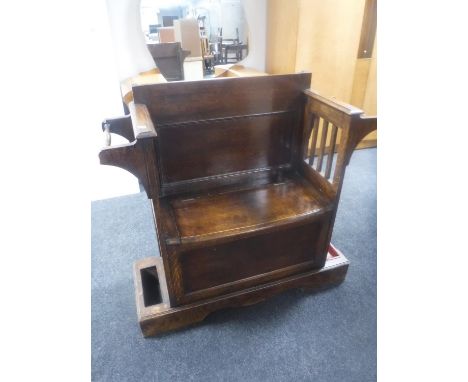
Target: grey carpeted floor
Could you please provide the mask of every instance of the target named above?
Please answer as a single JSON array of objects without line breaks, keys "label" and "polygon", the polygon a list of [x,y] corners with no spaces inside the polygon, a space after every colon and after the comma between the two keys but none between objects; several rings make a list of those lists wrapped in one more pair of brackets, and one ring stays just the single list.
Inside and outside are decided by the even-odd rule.
[{"label": "grey carpeted floor", "polygon": [[217,312],[211,315],[200,325],[151,339],[144,339],[137,324],[132,277],[132,264],[135,260],[158,254],[150,206],[144,193],[92,202],[92,381],[328,381],[356,381],[363,382],[376,380],[376,148],[356,151],[348,168],[332,241],[351,262],[346,281],[338,287],[314,294],[293,290],[254,306]]}]

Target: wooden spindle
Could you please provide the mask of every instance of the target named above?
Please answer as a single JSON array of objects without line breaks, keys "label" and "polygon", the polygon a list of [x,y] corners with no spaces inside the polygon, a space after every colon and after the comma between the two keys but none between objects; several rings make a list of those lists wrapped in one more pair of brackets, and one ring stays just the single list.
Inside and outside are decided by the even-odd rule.
[{"label": "wooden spindle", "polygon": [[305,109],[304,116],[304,144],[305,142],[303,149],[303,160],[304,158],[307,162],[308,161],[310,148],[309,147],[310,139],[312,131],[313,126],[314,116],[310,111],[310,109],[307,104]]},{"label": "wooden spindle", "polygon": [[322,133],[320,144],[320,154],[319,154],[317,166],[316,170],[321,173],[322,169],[323,159],[325,152],[326,140],[328,133],[328,128],[329,122],[325,120],[323,120]]},{"label": "wooden spindle", "polygon": [[318,132],[319,125],[320,121],[320,117],[314,114],[313,119],[314,117],[314,122],[312,130],[311,148],[308,163],[310,164],[308,165],[313,165],[316,147]]},{"label": "wooden spindle", "polygon": [[325,178],[330,178],[331,171],[333,162],[334,154],[336,143],[338,128],[334,125],[332,125],[332,126],[329,149],[325,174]]}]

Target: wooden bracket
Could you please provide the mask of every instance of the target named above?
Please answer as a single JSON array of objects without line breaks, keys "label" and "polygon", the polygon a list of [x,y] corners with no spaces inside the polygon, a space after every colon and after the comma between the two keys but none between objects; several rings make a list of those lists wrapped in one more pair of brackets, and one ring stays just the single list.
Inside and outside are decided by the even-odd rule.
[{"label": "wooden bracket", "polygon": [[346,164],[348,164],[354,151],[359,143],[363,139],[370,133],[377,130],[377,117],[373,116],[369,116],[361,114],[352,118],[350,129],[350,139],[349,148],[347,154],[347,159]]},{"label": "wooden bracket", "polygon": [[[101,126],[107,135],[106,140],[108,146],[102,149],[99,154],[100,162],[103,165],[108,165],[118,167],[128,171],[138,178],[147,193],[148,198],[152,198],[158,178],[153,165],[156,156],[155,149],[155,142],[157,135],[147,109],[145,105],[134,104],[132,101],[129,105],[130,115],[114,119],[106,119]],[[110,138],[109,133],[116,133],[128,139],[131,143],[120,145],[110,146]]]}]

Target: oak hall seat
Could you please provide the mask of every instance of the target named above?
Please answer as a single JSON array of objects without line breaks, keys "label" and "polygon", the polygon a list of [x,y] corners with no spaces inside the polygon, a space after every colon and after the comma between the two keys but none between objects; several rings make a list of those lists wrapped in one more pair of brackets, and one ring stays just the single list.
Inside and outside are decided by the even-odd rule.
[{"label": "oak hall seat", "polygon": [[[365,117],[361,110],[322,96],[310,90],[311,73],[148,84],[133,87],[134,103],[129,103],[130,117],[104,123],[104,130],[126,136],[131,143],[103,149],[100,153],[101,163],[122,167],[137,176],[151,201],[161,257],[157,270],[162,291],[172,312],[199,312],[201,304],[210,304],[212,310],[220,307],[220,301],[231,304],[234,293],[238,302],[251,302],[256,299],[247,295],[263,296],[267,284],[271,293],[282,288],[298,286],[302,282],[325,283],[328,276],[313,275],[325,266],[345,170],[354,149],[361,139],[376,128],[376,118]],[[169,327],[182,326],[184,321],[166,323],[167,316],[150,313],[149,322],[165,322]],[[346,266],[333,272],[335,279],[343,279]],[[180,313],[188,323],[193,317],[189,314]]]}]

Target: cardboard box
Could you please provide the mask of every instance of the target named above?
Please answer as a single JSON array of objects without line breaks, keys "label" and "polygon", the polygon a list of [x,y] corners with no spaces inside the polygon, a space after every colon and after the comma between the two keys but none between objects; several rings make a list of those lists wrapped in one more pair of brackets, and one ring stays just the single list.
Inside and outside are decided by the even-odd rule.
[{"label": "cardboard box", "polygon": [[174,27],[160,27],[159,29],[159,33],[160,43],[163,43],[176,42],[175,37]]},{"label": "cardboard box", "polygon": [[200,57],[202,56],[200,35],[198,21],[195,19],[180,19],[178,20],[174,20],[174,27],[175,41],[180,42],[182,49],[190,51],[189,57]]}]

